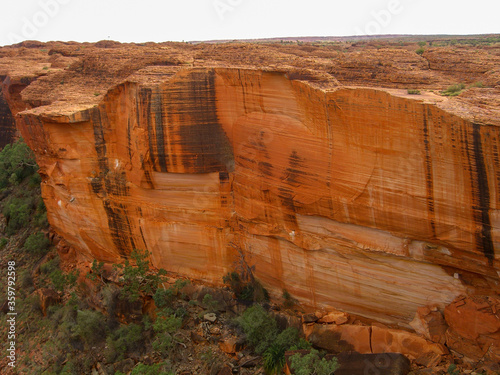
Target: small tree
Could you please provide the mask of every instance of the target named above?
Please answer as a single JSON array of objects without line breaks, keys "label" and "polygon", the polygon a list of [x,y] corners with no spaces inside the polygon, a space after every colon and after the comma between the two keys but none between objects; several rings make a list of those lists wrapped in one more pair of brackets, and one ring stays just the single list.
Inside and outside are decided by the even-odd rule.
[{"label": "small tree", "polygon": [[134,302],[138,300],[141,294],[153,296],[157,290],[160,283],[164,281],[166,273],[165,269],[161,269],[157,272],[151,270],[148,261],[149,251],[134,250],[130,256],[134,264],[130,263],[129,259],[125,259],[125,265],[119,265],[120,268],[123,268],[123,281],[124,285],[120,294],[120,298],[128,300],[130,302]]},{"label": "small tree", "polygon": [[278,334],[277,322],[265,311],[263,307],[257,304],[248,308],[241,316],[236,319],[236,321],[242,328],[249,343],[255,348],[255,352],[259,354],[263,353],[273,342],[276,338]]}]

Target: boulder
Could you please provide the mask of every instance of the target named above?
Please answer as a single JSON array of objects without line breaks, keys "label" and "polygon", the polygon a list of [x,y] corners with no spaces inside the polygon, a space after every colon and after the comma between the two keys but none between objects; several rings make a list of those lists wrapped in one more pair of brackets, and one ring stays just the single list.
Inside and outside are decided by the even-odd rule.
[{"label": "boulder", "polygon": [[345,313],[346,312],[336,311],[337,310],[329,312],[318,320],[317,323],[326,324],[334,324],[341,325],[347,323],[349,320],[349,314]]},{"label": "boulder", "polygon": [[500,331],[500,317],[498,313],[500,310],[500,297],[492,296],[472,296],[467,298],[463,297],[457,299],[445,308],[444,313],[447,324],[458,334],[464,338],[472,340],[477,340],[480,335],[486,335],[495,333]]},{"label": "boulder", "polygon": [[371,353],[370,340],[371,326],[353,325],[323,325],[315,324],[310,331],[306,334],[307,339],[316,347],[327,350],[334,353],[338,353],[346,351],[356,351],[360,353]]},{"label": "boulder", "polygon": [[441,312],[434,308],[428,307],[418,307],[414,320],[409,323],[415,332],[436,343],[445,344],[446,338],[445,334],[448,326]]},{"label": "boulder", "polygon": [[205,320],[212,323],[216,321],[217,319],[217,317],[215,313],[206,313],[208,314],[204,314],[204,320]]},{"label": "boulder", "polygon": [[302,315],[302,321],[304,324],[313,323],[319,320],[318,316],[316,314],[310,313],[311,314],[306,314]]},{"label": "boulder", "polygon": [[449,354],[445,346],[437,343],[434,343],[416,334],[402,330],[378,327],[380,326],[372,326],[371,345],[373,353],[382,353],[397,352],[408,356],[413,359],[420,357],[423,354],[432,352],[441,355]]},{"label": "boulder", "polygon": [[335,375],[365,375],[369,374],[392,375],[407,375],[411,367],[410,361],[405,356],[398,353],[368,354],[352,353],[340,353],[337,357],[340,367],[335,371]]},{"label": "boulder", "polygon": [[417,364],[428,368],[435,367],[441,362],[442,358],[443,357],[439,354],[434,352],[426,352],[416,358],[415,363],[418,363]]},{"label": "boulder", "polygon": [[45,288],[40,288],[42,289],[38,289],[35,293],[39,296],[40,304],[40,308],[44,316],[48,315],[47,314],[47,311],[50,306],[55,305],[61,302],[61,298],[57,292],[53,289]]},{"label": "boulder", "polygon": [[484,358],[495,361],[500,361],[500,318],[498,313],[500,312],[500,297],[494,296],[473,296],[469,297],[459,297],[444,309],[444,314],[445,318],[450,328],[446,331],[446,344],[450,349],[475,361]]},{"label": "boulder", "polygon": [[219,346],[222,351],[228,354],[234,354],[241,351],[243,349],[244,345],[243,341],[237,337],[226,337],[219,341]]},{"label": "boulder", "polygon": [[451,328],[449,328],[446,333],[446,344],[449,349],[460,354],[469,358],[477,360],[483,357],[484,353],[481,347],[475,341],[466,339],[459,334]]}]

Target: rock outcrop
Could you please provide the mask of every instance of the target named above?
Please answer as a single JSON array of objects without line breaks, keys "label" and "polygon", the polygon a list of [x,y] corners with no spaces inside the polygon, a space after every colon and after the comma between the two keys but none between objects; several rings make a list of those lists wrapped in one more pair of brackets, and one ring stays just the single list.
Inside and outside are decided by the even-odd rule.
[{"label": "rock outcrop", "polygon": [[[153,266],[215,284],[242,259],[255,268],[255,276],[276,296],[284,289],[306,306],[332,306],[362,316],[407,326],[420,306],[433,304],[441,310],[461,294],[497,292],[499,247],[500,139],[498,108],[487,103],[479,110],[476,104],[481,96],[498,101],[498,81],[493,69],[499,58],[482,51],[494,64],[488,68],[471,65],[473,79],[484,79],[492,87],[471,89],[458,98],[446,98],[428,91],[419,97],[410,95],[390,77],[398,77],[405,84],[413,77],[422,88],[442,89],[464,73],[438,59],[439,51],[427,52],[437,70],[432,70],[422,57],[406,50],[389,51],[391,65],[377,64],[384,52],[352,52],[339,61],[315,56],[290,58],[285,49],[271,53],[258,46],[240,45],[240,63],[228,50],[238,46],[131,46],[127,48],[78,47],[56,44],[48,55],[62,67],[37,79],[20,94],[31,109],[19,113],[17,126],[36,155],[43,181],[42,191],[51,225],[72,246],[90,258],[118,263],[135,248],[151,250]],[[261,54],[266,68],[244,61]],[[360,75],[371,67],[380,71],[377,79]],[[475,60],[466,50],[454,58]]]}]

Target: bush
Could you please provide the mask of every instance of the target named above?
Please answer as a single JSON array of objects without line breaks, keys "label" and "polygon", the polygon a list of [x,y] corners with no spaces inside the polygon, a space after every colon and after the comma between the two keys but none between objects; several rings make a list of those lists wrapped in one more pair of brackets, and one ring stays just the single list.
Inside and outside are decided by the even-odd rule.
[{"label": "bush", "polygon": [[57,256],[52,259],[44,263],[40,266],[40,272],[43,274],[50,274],[54,271],[59,268],[60,258]]},{"label": "bush", "polygon": [[175,343],[173,335],[177,330],[181,328],[182,324],[182,318],[177,316],[173,313],[171,309],[164,309],[159,312],[155,321],[153,324],[153,329],[156,334],[155,339],[152,344],[153,349],[165,355],[172,349]]},{"label": "bush", "polygon": [[17,231],[28,226],[32,210],[29,199],[16,198],[12,198],[5,205],[3,210],[3,214],[7,220],[6,235],[13,235]]},{"label": "bush", "polygon": [[53,285],[56,290],[63,291],[66,287],[71,288],[75,286],[78,277],[79,271],[73,271],[65,275],[60,269],[56,269],[50,273],[49,277]]},{"label": "bush", "polygon": [[476,82],[472,84],[471,83],[470,87],[480,88],[484,88],[485,87],[483,83],[481,82]]},{"label": "bush", "polygon": [[466,86],[465,85],[461,83],[462,84],[456,84],[449,86],[446,90],[442,91],[442,95],[449,96],[456,96],[460,94],[463,89],[465,89]]},{"label": "bush", "polygon": [[215,312],[218,310],[219,306],[219,304],[217,300],[214,300],[212,295],[208,293],[204,295],[202,302],[202,304],[205,308],[206,309],[211,312]]},{"label": "bush", "polygon": [[12,144],[7,144],[0,152],[0,189],[4,188],[12,184],[16,184],[20,182],[37,171],[38,167],[36,164],[33,153],[21,138],[16,142]]},{"label": "bush", "polygon": [[291,369],[294,370],[296,375],[332,375],[338,367],[338,362],[336,358],[329,360],[324,359],[326,358],[321,358],[318,351],[314,349],[312,349],[309,354],[304,355],[296,354],[290,357],[291,363]]},{"label": "bush", "polygon": [[46,253],[50,244],[50,242],[43,232],[38,232],[29,236],[25,242],[24,247],[27,251],[36,255],[41,255]]},{"label": "bush", "polygon": [[169,288],[169,289],[158,288],[153,296],[154,301],[156,306],[160,308],[166,307],[168,306],[173,302],[174,298],[174,292],[173,290]]},{"label": "bush", "polygon": [[237,324],[242,328],[246,336],[247,341],[254,347],[257,354],[261,354],[271,345],[278,335],[278,330],[276,321],[266,312],[262,306],[258,305],[251,306],[241,316],[236,319]]},{"label": "bush", "polygon": [[119,328],[111,335],[107,337],[106,342],[109,351],[107,357],[108,362],[116,361],[120,361],[124,359],[127,352],[134,351],[143,348],[144,339],[142,326],[132,323],[127,326],[123,326]]},{"label": "bush", "polygon": [[407,92],[408,94],[413,95],[421,95],[421,94],[420,90],[414,89],[408,89]]},{"label": "bush", "polygon": [[297,329],[292,327],[289,327],[278,334],[276,338],[266,351],[265,351],[263,356],[264,360],[264,367],[268,373],[275,374],[280,374],[285,364],[285,353],[287,350],[310,349],[311,345],[303,339],[299,339],[299,333]]},{"label": "bush", "polygon": [[239,300],[253,302],[263,302],[269,300],[269,295],[266,289],[256,280],[252,278],[246,278],[244,281],[237,272],[233,271],[233,272],[226,274],[223,278],[223,282],[229,286],[235,295]]},{"label": "bush", "polygon": [[78,336],[89,346],[98,342],[102,340],[105,336],[105,331],[106,327],[104,315],[98,312],[90,310],[77,311],[77,323],[75,329],[75,334]]},{"label": "bush", "polygon": [[422,47],[421,47],[417,49],[416,52],[418,55],[423,55],[423,54],[425,51],[426,50]]},{"label": "bush", "polygon": [[135,264],[133,266],[127,258],[125,261],[125,265],[120,265],[119,267],[123,268],[123,281],[124,285],[120,293],[120,297],[129,301],[130,302],[134,302],[138,300],[141,294],[150,295],[154,295],[160,283],[163,282],[166,274],[165,270],[161,269],[157,272],[152,271],[149,266],[149,260],[148,262],[149,252],[147,251],[135,250],[131,253],[131,257]]},{"label": "bush", "polygon": [[151,365],[147,365],[140,363],[134,367],[134,368],[131,373],[131,375],[174,375],[174,372],[166,369],[170,367],[169,363],[168,365],[163,363]]},{"label": "bush", "polygon": [[3,237],[0,240],[0,249],[3,249],[8,243],[9,242],[7,238]]}]

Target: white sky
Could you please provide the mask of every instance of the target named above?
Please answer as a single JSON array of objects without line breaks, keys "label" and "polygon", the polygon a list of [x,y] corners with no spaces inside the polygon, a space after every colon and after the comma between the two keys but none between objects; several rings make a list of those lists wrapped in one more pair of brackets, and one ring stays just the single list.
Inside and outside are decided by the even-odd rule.
[{"label": "white sky", "polygon": [[500,33],[500,0],[477,0],[473,1],[453,0],[289,0],[146,0],[139,1],[127,0],[2,0],[2,20],[0,24],[0,45],[7,45],[26,39],[45,41],[53,40],[91,42],[108,39],[125,42],[168,41],[179,41],[276,37],[369,35],[374,34],[467,34]]}]

